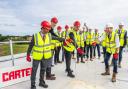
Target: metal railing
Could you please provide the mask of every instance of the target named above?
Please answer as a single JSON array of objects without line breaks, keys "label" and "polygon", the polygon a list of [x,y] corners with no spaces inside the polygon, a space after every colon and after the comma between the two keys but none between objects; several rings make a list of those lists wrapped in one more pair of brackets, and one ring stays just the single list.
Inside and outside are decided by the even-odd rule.
[{"label": "metal railing", "polygon": [[[3,62],[12,60],[12,66],[14,66],[15,65],[14,60],[14,59],[18,59],[19,58],[14,58],[13,45],[15,43],[29,43],[31,41],[14,41],[10,40],[5,42],[0,42],[0,44],[9,44],[10,48],[11,59],[10,57],[10,59],[6,59],[1,61],[0,62]],[[26,56],[25,55],[25,57],[26,57]]]}]

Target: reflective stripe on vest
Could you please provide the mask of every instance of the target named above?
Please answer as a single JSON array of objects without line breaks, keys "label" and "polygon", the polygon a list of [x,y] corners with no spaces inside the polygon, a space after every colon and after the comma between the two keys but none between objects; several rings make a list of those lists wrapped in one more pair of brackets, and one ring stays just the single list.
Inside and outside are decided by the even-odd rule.
[{"label": "reflective stripe on vest", "polygon": [[34,46],[32,52],[33,50],[32,55],[34,60],[39,60],[46,59],[50,59],[52,56],[52,49],[51,51],[52,47],[51,44],[52,46],[51,41],[51,34],[47,33],[49,34],[46,34],[45,41],[43,41],[42,37],[40,33],[41,32],[37,33],[34,35],[35,46],[34,44]]},{"label": "reflective stripe on vest", "polygon": [[121,29],[121,33],[119,35],[118,32],[119,30],[117,28],[116,32],[119,36],[120,44],[120,46],[124,46],[124,40],[125,32],[127,32],[123,29]]},{"label": "reflective stripe on vest", "polygon": [[92,45],[93,39],[93,33],[87,33],[86,38],[86,44],[89,45],[89,44]]},{"label": "reflective stripe on vest", "polygon": [[116,51],[116,41],[115,43],[116,33],[114,32],[112,32],[111,38],[108,38],[108,34],[106,37],[106,51],[109,53],[114,54]]}]

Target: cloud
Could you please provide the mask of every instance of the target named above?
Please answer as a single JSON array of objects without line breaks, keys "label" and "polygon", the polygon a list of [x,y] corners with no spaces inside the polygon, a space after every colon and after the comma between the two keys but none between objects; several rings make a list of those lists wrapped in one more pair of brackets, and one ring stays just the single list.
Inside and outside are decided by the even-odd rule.
[{"label": "cloud", "polygon": [[[127,3],[128,1],[126,0],[96,0],[98,1],[92,0],[51,0],[8,0],[4,0],[0,1],[0,29],[1,27],[5,29],[4,35],[5,33],[8,34],[13,33],[14,35],[15,30],[13,29],[18,29],[18,32],[23,35],[24,34],[32,34],[38,30],[35,31],[34,29],[36,29],[40,30],[40,22],[43,20],[49,20],[50,22],[51,17],[56,16],[58,17],[59,21],[59,25],[65,26],[63,25],[67,24],[72,25],[72,23],[76,20],[80,20],[82,23],[86,22],[89,26],[94,28],[95,27],[101,29],[102,31],[106,23],[111,22],[117,27],[117,26],[120,21],[124,21],[125,24],[127,24],[128,13],[127,10],[128,6]],[[4,32],[0,30],[0,33]],[[9,27],[6,30],[5,28]],[[5,27],[3,26],[6,25]],[[12,29],[14,30],[9,30]]]}]

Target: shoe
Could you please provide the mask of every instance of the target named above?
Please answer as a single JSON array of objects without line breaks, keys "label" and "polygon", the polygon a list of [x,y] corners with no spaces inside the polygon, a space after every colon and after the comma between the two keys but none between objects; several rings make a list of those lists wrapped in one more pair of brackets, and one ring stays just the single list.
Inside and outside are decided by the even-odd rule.
[{"label": "shoe", "polygon": [[33,85],[32,84],[31,89],[36,89],[36,87],[37,86]]},{"label": "shoe", "polygon": [[101,75],[106,76],[106,75],[110,75],[110,71],[108,67],[107,70],[106,68],[104,73],[101,73]]},{"label": "shoe", "polygon": [[[67,68],[66,70],[65,68],[65,72],[68,72]],[[73,72],[74,71],[70,69],[69,71]]]},{"label": "shoe", "polygon": [[62,61],[58,61],[57,63],[62,63]]},{"label": "shoe", "polygon": [[91,57],[90,60],[91,61],[93,61]]},{"label": "shoe", "polygon": [[54,76],[46,76],[46,80],[56,80],[56,77]]},{"label": "shoe", "polygon": [[46,81],[40,81],[39,86],[44,88],[48,88],[48,85],[44,82]]},{"label": "shoe", "polygon": [[73,78],[75,77],[74,73],[73,75],[72,72],[69,72],[67,75],[68,77]]},{"label": "shoe", "polygon": [[81,63],[85,63],[85,61],[81,61]]},{"label": "shoe", "polygon": [[116,73],[113,73],[112,78],[112,82],[116,82]]}]

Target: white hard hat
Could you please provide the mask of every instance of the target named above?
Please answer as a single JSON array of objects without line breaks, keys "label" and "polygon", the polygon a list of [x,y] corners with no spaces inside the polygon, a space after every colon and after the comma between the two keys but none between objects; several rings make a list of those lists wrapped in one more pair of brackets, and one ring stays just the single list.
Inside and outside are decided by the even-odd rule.
[{"label": "white hard hat", "polygon": [[105,26],[108,27],[113,27],[115,26],[111,23],[109,23]]},{"label": "white hard hat", "polygon": [[124,25],[124,23],[122,22],[120,22],[119,25]]}]

